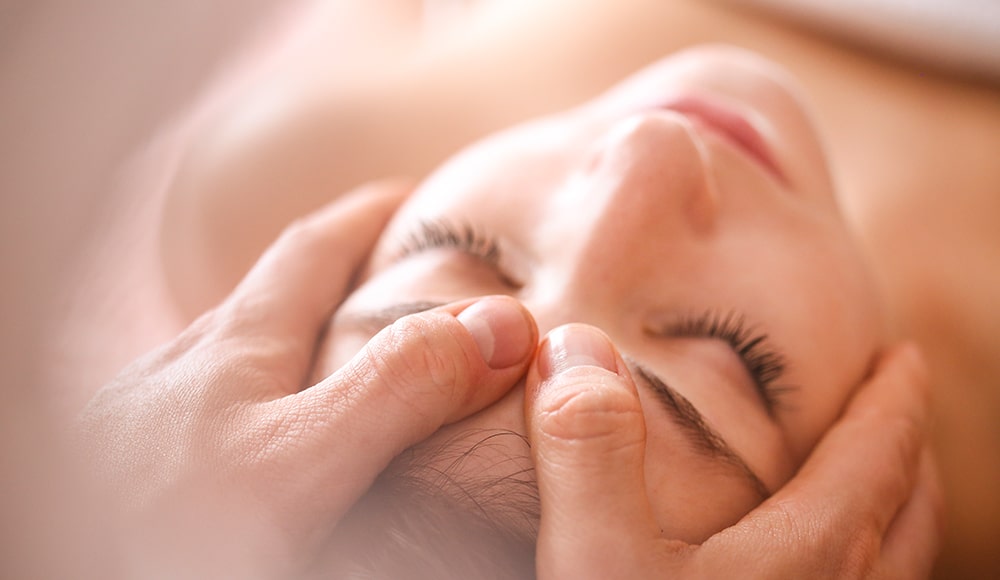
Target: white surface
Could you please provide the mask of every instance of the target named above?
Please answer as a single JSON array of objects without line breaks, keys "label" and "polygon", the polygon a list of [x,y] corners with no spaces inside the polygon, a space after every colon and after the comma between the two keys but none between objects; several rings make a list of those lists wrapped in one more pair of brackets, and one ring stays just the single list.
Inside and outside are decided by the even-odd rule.
[{"label": "white surface", "polygon": [[732,2],[756,6],[817,26],[842,36],[908,59],[1000,81],[1000,0],[727,0]]}]

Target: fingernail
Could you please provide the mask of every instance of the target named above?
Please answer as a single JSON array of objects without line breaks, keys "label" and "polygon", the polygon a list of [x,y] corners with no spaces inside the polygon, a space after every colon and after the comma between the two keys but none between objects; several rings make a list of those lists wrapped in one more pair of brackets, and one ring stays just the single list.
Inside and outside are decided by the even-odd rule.
[{"label": "fingernail", "polygon": [[481,354],[490,367],[496,369],[506,368],[526,359],[535,346],[534,326],[523,307],[513,299],[502,297],[488,297],[478,301],[458,314],[457,319],[469,330],[476,342]]},{"label": "fingernail", "polygon": [[583,366],[593,366],[617,373],[617,361],[614,349],[609,340],[601,331],[587,325],[571,324],[556,329],[549,333],[541,347],[538,359],[538,368],[541,379],[545,380],[558,373],[564,372],[571,368]]}]

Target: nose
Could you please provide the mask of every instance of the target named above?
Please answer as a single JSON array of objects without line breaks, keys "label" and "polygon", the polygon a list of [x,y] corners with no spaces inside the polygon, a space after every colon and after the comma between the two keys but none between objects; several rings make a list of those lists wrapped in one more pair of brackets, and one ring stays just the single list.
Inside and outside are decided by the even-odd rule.
[{"label": "nose", "polygon": [[713,235],[718,209],[717,197],[706,165],[701,143],[690,121],[679,114],[666,111],[650,111],[627,118],[613,125],[582,158],[559,206],[550,208],[549,225],[558,223],[559,233],[548,237],[558,238],[563,247],[553,252],[561,263],[549,289],[559,289],[547,298],[550,305],[557,303],[582,305],[615,301],[616,312],[628,307],[627,300],[645,288],[662,287],[663,277],[695,254],[699,242]]},{"label": "nose", "polygon": [[619,230],[625,226],[655,233],[668,227],[696,236],[708,234],[714,225],[718,210],[718,198],[707,167],[703,144],[690,118],[673,111],[651,109],[626,118],[613,125],[604,138],[599,140],[583,168],[583,172],[593,186],[582,203],[600,208],[600,215],[611,230]]}]

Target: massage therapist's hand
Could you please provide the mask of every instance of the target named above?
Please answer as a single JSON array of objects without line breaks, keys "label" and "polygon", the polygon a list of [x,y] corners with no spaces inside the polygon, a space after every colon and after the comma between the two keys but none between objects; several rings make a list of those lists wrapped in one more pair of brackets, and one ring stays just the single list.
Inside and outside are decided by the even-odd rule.
[{"label": "massage therapist's hand", "polygon": [[[537,330],[530,316],[515,300],[495,297],[468,301],[405,317],[378,333],[352,361],[318,383],[305,389],[317,340],[403,192],[385,187],[360,191],[291,226],[266,253],[228,299],[203,316],[172,343],[131,365],[89,403],[81,419],[82,438],[93,451],[93,468],[118,488],[140,550],[136,557],[163,577],[287,577],[284,565],[303,558],[367,488],[394,456],[449,422],[479,410],[498,398],[524,375],[537,342]],[[136,576],[150,577],[148,568]]]},{"label": "massage therapist's hand", "polygon": [[697,546],[663,538],[650,509],[643,478],[645,429],[636,389],[621,358],[602,333],[575,325],[558,328],[544,340],[527,382],[526,413],[542,503],[537,565],[540,579],[668,578],[918,578],[928,576],[939,545],[942,525],[942,498],[926,442],[929,389],[926,371],[915,349],[900,347],[884,356],[874,376],[855,395],[843,417],[829,431],[796,476],[779,491],[736,524]]}]

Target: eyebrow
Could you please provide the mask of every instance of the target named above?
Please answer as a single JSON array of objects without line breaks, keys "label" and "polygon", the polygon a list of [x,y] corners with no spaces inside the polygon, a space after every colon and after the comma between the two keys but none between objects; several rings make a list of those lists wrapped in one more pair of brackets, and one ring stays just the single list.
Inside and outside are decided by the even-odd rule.
[{"label": "eyebrow", "polygon": [[686,434],[694,449],[704,456],[713,459],[735,471],[746,480],[763,501],[771,496],[771,492],[762,480],[743,458],[715,429],[711,427],[693,403],[646,367],[629,357],[623,357],[633,376],[637,378],[655,395],[662,405]]},{"label": "eyebrow", "polygon": [[[742,457],[715,429],[711,427],[693,403],[647,367],[629,357],[623,357],[633,376],[637,381],[653,393],[674,421],[682,430],[695,451],[704,457],[715,461],[746,480],[762,501],[770,497],[772,493],[757,474]],[[384,308],[351,313],[339,321],[374,334],[401,317],[446,305],[449,302],[425,301],[395,304]]]}]

